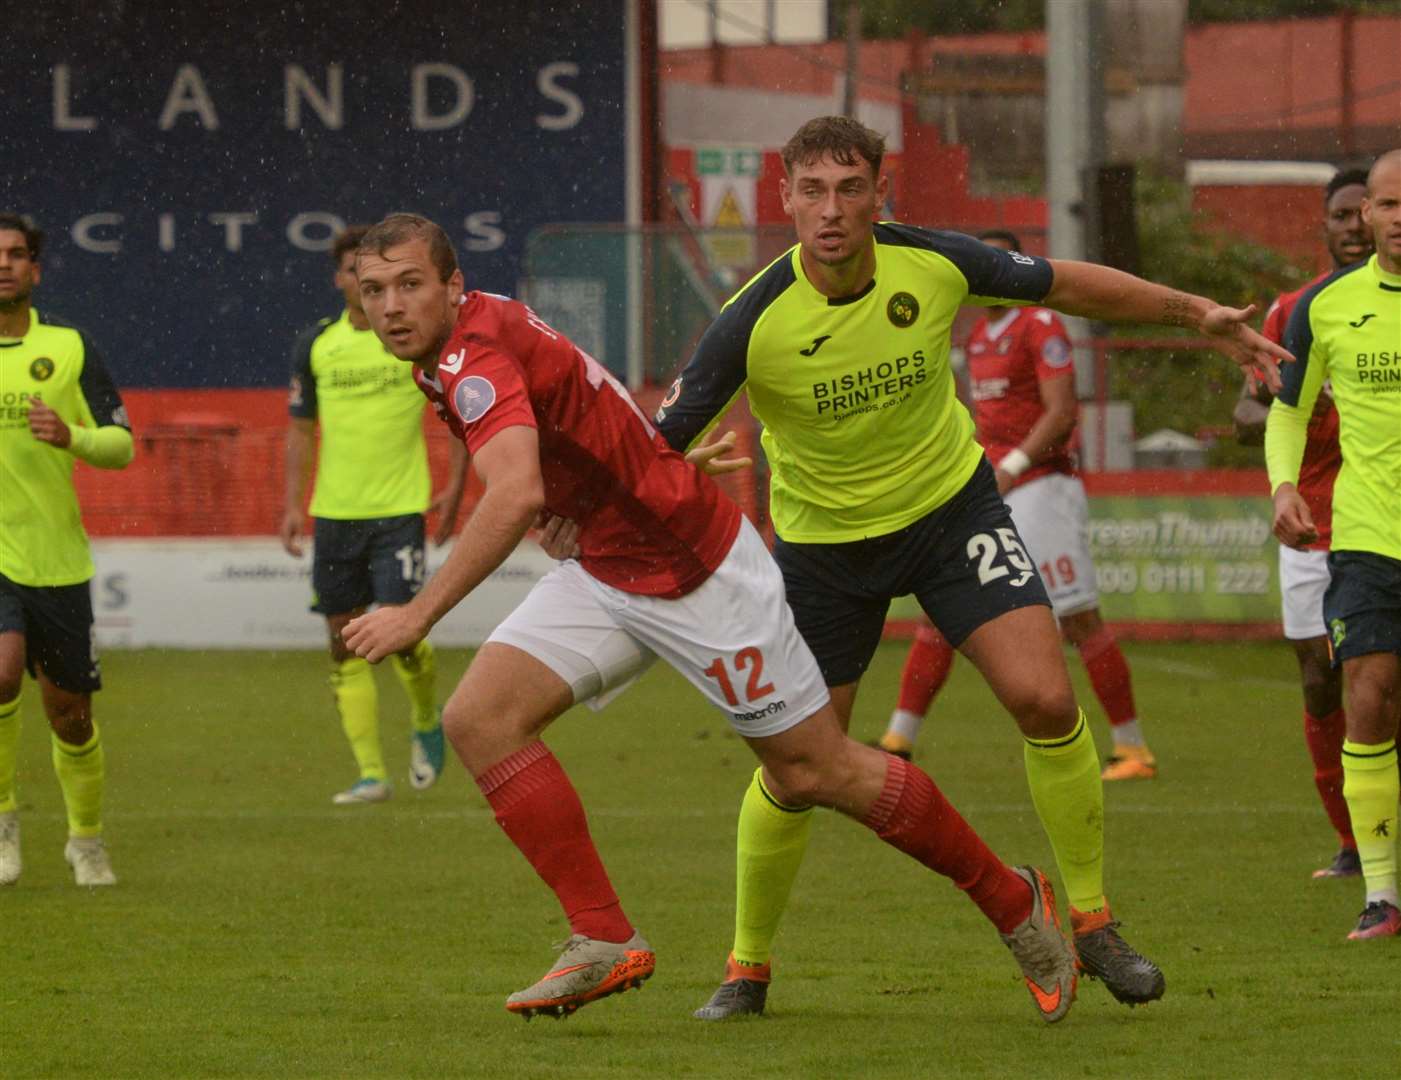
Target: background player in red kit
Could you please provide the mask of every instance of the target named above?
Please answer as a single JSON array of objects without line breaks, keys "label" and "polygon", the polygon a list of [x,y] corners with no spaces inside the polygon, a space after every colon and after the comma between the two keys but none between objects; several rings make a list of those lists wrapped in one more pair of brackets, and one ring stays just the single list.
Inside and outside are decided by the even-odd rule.
[{"label": "background player in red kit", "polygon": [[[1345,735],[1342,671],[1332,667],[1322,599],[1331,579],[1327,561],[1331,540],[1331,508],[1333,485],[1342,462],[1337,409],[1326,384],[1310,419],[1298,487],[1317,526],[1318,538],[1303,551],[1280,545],[1279,567],[1284,637],[1292,643],[1298,662],[1304,698],[1304,734],[1314,766],[1315,784],[1328,817],[1339,838],[1340,848],[1330,864],[1314,871],[1314,878],[1353,877],[1361,874],[1361,866],[1343,789],[1342,747]],[[1367,170],[1340,170],[1325,188],[1323,233],[1335,269],[1366,261],[1373,252],[1372,234],[1362,220],[1361,205],[1366,192]],[[1244,445],[1262,445],[1271,392],[1248,379],[1234,413],[1237,437]],[[1268,310],[1261,333],[1279,344],[1300,295],[1330,273],[1331,269],[1299,289],[1279,296]]]},{"label": "background player in red kit", "polygon": [[594,701],[624,687],[659,655],[723,710],[763,763],[764,788],[777,806],[818,804],[838,809],[925,865],[953,879],[995,924],[1020,964],[1038,1011],[1049,1022],[1065,1016],[1076,991],[1074,952],[1061,932],[1050,885],[1039,870],[1007,867],[990,851],[920,769],[845,738],[815,660],[794,626],[778,569],[752,525],[696,466],[671,450],[609,373],[523,305],[502,296],[462,292],[463,278],[445,233],[426,219],[400,213],[372,228],[358,249],[357,270],[364,307],[375,332],[397,357],[414,361],[416,382],[470,454],[485,491],[444,566],[406,606],[380,608],[347,624],[343,640],[371,663],[411,645],[508,557],[542,510],[578,523],[580,556],[552,569],[483,644],[443,713],[445,733],[511,839],[557,896],[573,933],[557,963],[539,982],[507,998],[509,1011],[563,1016],[591,1000],[638,985],[654,971],[655,953],[624,914],[591,839],[582,805],[566,774],[539,737],[550,722],[578,701]]},{"label": "background player in red kit", "polygon": [[[988,307],[971,332],[966,349],[977,437],[995,467],[997,483],[1030,555],[1041,573],[1062,633],[1078,650],[1096,695],[1111,724],[1115,747],[1101,774],[1105,780],[1154,778],[1157,762],[1145,744],[1137,719],[1128,665],[1116,641],[1102,620],[1086,530],[1088,515],[1086,496],[1069,451],[1078,416],[1071,342],[1059,317],[1046,307]],[[878,745],[903,757],[910,754],[927,708],[944,683],[953,661],[954,651],[933,626],[923,621],[906,659],[898,704]],[[988,230],[978,239],[1006,251],[1022,251],[1017,237],[1008,231]]]}]

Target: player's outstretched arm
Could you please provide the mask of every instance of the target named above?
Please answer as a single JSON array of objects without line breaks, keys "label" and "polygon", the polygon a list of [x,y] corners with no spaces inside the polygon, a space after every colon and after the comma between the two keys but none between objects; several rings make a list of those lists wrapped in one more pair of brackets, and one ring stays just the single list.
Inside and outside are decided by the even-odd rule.
[{"label": "player's outstretched arm", "polygon": [[373,663],[411,647],[427,635],[432,626],[477,586],[512,553],[544,505],[544,486],[540,468],[538,434],[534,428],[516,425],[496,433],[473,455],[474,465],[486,488],[445,563],[408,605],[381,607],[348,623],[342,636],[348,648]]},{"label": "player's outstretched arm", "polygon": [[452,439],[450,453],[450,473],[447,487],[435,495],[429,508],[429,513],[437,515],[437,522],[432,539],[434,544],[440,546],[446,543],[454,531],[465,487],[467,466],[469,459],[465,445],[457,439]]},{"label": "player's outstretched arm", "polygon": [[1042,303],[1066,314],[1104,321],[1179,326],[1195,330],[1212,339],[1215,348],[1230,358],[1246,374],[1256,376],[1271,392],[1280,390],[1279,362],[1294,360],[1291,353],[1252,329],[1247,322],[1256,313],[1254,305],[1241,309],[1222,306],[1207,298],[1175,290],[1108,267],[1067,260],[1050,260],[1054,273],[1053,286]]}]

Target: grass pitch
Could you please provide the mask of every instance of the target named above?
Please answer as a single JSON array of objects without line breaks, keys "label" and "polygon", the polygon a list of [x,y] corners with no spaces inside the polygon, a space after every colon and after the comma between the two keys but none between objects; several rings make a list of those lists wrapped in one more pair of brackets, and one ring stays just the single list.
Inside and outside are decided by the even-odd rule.
[{"label": "grass pitch", "polygon": [[[1108,887],[1126,936],[1163,966],[1169,986],[1163,1001],[1131,1011],[1089,981],[1063,1024],[1042,1025],[994,931],[953,888],[836,816],[821,818],[779,942],[769,1017],[713,1026],[689,1019],[720,976],[732,919],[734,817],[753,761],[719,716],[673,672],[659,667],[601,715],[576,709],[547,737],[582,793],[597,841],[627,910],[658,951],[658,973],[643,989],[588,1006],[570,1020],[523,1022],[503,1011],[504,997],[542,974],[568,931],[552,897],[498,830],[457,762],[433,790],[414,793],[407,783],[407,725],[398,684],[381,671],[381,708],[396,797],[378,807],[332,808],[329,796],[355,778],[316,654],[129,652],[104,657],[107,688],[97,699],[110,767],[107,835],[120,885],[92,892],[75,888],[61,855],[66,827],[34,687],[27,687],[19,766],[25,869],[19,885],[0,892],[0,1077],[37,1077],[992,1077],[1363,1077],[1393,1075],[1401,1056],[1401,942],[1346,943],[1363,897],[1359,882],[1311,882],[1336,846],[1312,788],[1292,657],[1284,645],[1127,646],[1145,730],[1163,768],[1159,781],[1107,786]],[[927,727],[917,758],[1004,858],[1054,866],[1030,805],[1014,726],[961,660]],[[893,700],[904,648],[885,645],[863,686],[854,733],[875,736]],[[466,666],[465,653],[440,652],[444,690]],[[1092,710],[1103,752],[1106,727]]]}]

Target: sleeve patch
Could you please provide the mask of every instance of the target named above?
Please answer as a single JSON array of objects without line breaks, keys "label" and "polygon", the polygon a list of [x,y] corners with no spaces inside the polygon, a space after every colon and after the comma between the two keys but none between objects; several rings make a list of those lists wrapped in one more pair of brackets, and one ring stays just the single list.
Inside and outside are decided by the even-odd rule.
[{"label": "sleeve patch", "polygon": [[1071,350],[1068,344],[1063,338],[1053,337],[1045,341],[1041,349],[1043,363],[1048,367],[1058,369],[1067,366],[1071,361],[1072,357]]},{"label": "sleeve patch", "polygon": [[452,401],[454,409],[464,424],[471,424],[481,419],[496,401],[496,391],[494,385],[487,379],[481,376],[469,375],[459,381],[453,389]]}]

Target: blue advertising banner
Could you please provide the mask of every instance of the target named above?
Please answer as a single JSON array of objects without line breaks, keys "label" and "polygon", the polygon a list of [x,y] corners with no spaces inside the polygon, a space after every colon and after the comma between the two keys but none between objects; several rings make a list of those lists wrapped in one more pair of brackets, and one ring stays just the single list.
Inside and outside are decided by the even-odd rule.
[{"label": "blue advertising banner", "polygon": [[87,329],[105,354],[118,385],[141,387],[253,387],[285,384],[291,342],[300,329],[340,309],[327,250],[337,229],[402,209],[424,213],[444,226],[457,249],[470,288],[515,293],[526,234],[548,222],[623,222],[628,213],[628,0],[592,0],[586,5],[555,0],[474,0],[469,4],[400,0],[372,6],[316,0],[280,5],[185,4],[169,0],[56,0],[31,7],[6,26],[6,89],[0,100],[6,163],[0,186],[0,209],[28,214],[48,233],[35,304]]}]

